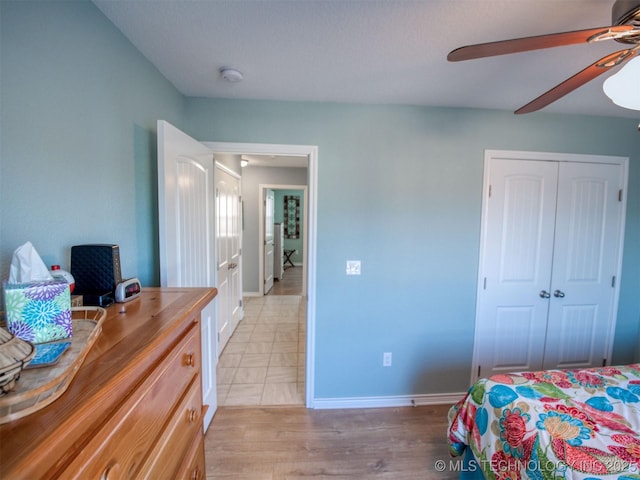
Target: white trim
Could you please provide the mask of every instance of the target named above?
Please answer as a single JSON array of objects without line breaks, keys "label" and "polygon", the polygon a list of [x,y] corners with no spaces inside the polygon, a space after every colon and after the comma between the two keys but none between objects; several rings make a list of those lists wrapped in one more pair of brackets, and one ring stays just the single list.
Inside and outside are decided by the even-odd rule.
[{"label": "white trim", "polygon": [[615,289],[612,307],[613,320],[610,324],[608,333],[609,341],[605,351],[605,357],[608,365],[611,365],[613,354],[613,348],[615,337],[615,331],[617,323],[620,291],[622,276],[623,256],[627,209],[628,175],[628,169],[629,157],[617,157],[619,161],[618,164],[622,164],[622,171],[621,187],[622,191],[621,204],[622,214],[620,218],[620,223],[618,231],[619,236],[618,243],[618,252]]},{"label": "white trim", "polygon": [[420,406],[431,405],[452,405],[456,403],[465,396],[467,392],[457,392],[459,393],[437,394],[430,394],[398,396],[362,397],[340,398],[329,398],[315,399],[314,406],[315,409],[340,409],[363,408],[379,408]]},{"label": "white trim", "polygon": [[520,160],[531,160],[544,161],[565,162],[598,163],[625,165],[628,163],[628,157],[606,155],[584,154],[559,153],[553,152],[547,152],[499,150],[486,149],[484,157],[486,162],[488,158],[495,159]]},{"label": "white trim", "polygon": [[315,408],[314,390],[315,378],[315,335],[316,313],[316,264],[317,234],[317,194],[318,172],[318,147],[311,145],[254,144],[250,143],[205,142],[215,153],[279,155],[294,155],[307,156],[308,160],[307,177],[308,198],[307,207],[307,221],[308,229],[306,233],[307,257],[307,271],[306,275],[307,289],[306,378],[305,386],[306,390],[305,399],[307,408]]},{"label": "white trim", "polygon": [[[214,158],[215,166],[226,173],[239,180],[241,180],[242,176],[225,165],[221,163]],[[215,153],[214,156],[215,158]]]},{"label": "white trim", "polygon": [[250,143],[215,142],[202,142],[218,154],[225,153],[240,155],[244,154],[251,155],[270,155],[293,156],[309,156],[313,155],[317,161],[317,153],[318,147],[311,145],[268,144]]}]

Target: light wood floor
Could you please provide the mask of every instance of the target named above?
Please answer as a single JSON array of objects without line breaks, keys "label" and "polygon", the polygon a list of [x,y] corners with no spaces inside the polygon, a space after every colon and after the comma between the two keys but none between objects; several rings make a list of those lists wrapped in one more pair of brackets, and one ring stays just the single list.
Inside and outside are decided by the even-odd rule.
[{"label": "light wood floor", "polygon": [[[358,479],[407,480],[453,480],[459,478],[459,460],[449,458],[446,439],[448,405],[376,409],[314,410],[299,406],[223,406],[232,399],[228,396],[220,399],[220,405],[205,436],[207,480],[299,480],[312,478],[337,480]],[[258,328],[262,319],[268,321],[270,312],[264,309],[279,298],[266,298],[276,295],[300,295],[302,283],[302,267],[286,269],[283,280],[275,282],[270,294],[254,304],[265,304],[259,312],[248,302],[247,314],[254,314]],[[252,348],[251,338],[240,338],[248,332],[240,331],[235,339],[230,340],[230,350],[222,355],[237,356],[233,342],[248,341],[244,353]],[[225,378],[235,378],[228,369],[227,358],[219,371],[219,383]],[[445,471],[437,468],[436,461],[445,462]],[[246,404],[250,399],[244,392],[241,403]],[[220,391],[229,391],[228,387],[219,386]],[[283,311],[278,311],[277,316],[283,318]]]},{"label": "light wood floor", "polygon": [[297,266],[295,267],[290,267],[284,270],[283,278],[280,280],[275,280],[273,287],[268,293],[268,295],[302,295],[302,266]]},{"label": "light wood floor", "polygon": [[[453,465],[460,461],[449,457],[446,440],[448,405],[393,408],[328,410],[313,410],[302,407],[219,407],[205,438],[207,480],[233,479],[244,480],[361,479],[418,480],[452,480],[457,478],[459,473]],[[445,462],[446,468],[442,470],[437,461]]]}]

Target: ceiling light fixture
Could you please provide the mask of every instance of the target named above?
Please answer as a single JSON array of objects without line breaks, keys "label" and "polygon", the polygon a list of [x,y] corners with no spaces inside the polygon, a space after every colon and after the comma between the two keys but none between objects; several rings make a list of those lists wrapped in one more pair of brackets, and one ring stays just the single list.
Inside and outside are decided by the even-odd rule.
[{"label": "ceiling light fixture", "polygon": [[604,93],[617,105],[621,107],[633,110],[640,110],[640,57],[638,56],[631,60],[621,69],[615,74],[606,79],[603,85]]},{"label": "ceiling light fixture", "polygon": [[247,166],[249,162],[248,161],[243,159],[244,160],[241,160],[240,165],[242,168],[243,166],[243,168]]},{"label": "ceiling light fixture", "polygon": [[233,83],[237,83],[243,80],[243,74],[238,70],[234,68],[226,67],[220,68],[220,74],[222,78],[228,82]]}]

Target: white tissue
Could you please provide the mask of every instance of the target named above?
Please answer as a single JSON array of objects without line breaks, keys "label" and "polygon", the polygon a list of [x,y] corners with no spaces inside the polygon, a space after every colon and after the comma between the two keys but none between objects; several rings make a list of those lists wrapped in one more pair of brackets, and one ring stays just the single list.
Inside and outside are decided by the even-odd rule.
[{"label": "white tissue", "polygon": [[44,281],[53,279],[44,263],[30,241],[15,249],[10,267],[9,279],[9,283],[23,283],[35,281]]}]

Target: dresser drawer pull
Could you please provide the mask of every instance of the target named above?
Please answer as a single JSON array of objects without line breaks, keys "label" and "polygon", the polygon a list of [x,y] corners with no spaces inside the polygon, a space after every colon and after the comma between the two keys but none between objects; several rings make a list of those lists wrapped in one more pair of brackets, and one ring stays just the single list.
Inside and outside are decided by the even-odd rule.
[{"label": "dresser drawer pull", "polygon": [[120,465],[116,462],[112,462],[104,469],[100,477],[100,480],[111,480],[116,479],[121,477],[120,472]]},{"label": "dresser drawer pull", "polygon": [[197,419],[197,413],[196,409],[189,409],[188,414],[188,422],[191,423],[195,422]]},{"label": "dresser drawer pull", "polygon": [[195,367],[195,355],[192,353],[188,353],[186,354],[185,355],[185,364],[186,366]]},{"label": "dresser drawer pull", "polygon": [[203,477],[199,468],[197,467],[195,467],[191,475],[191,480],[201,480]]}]

